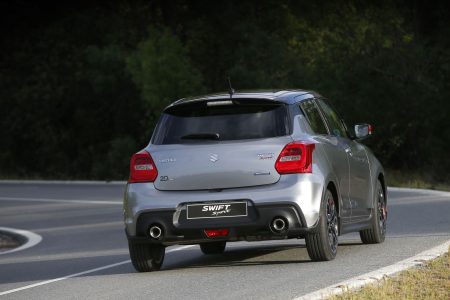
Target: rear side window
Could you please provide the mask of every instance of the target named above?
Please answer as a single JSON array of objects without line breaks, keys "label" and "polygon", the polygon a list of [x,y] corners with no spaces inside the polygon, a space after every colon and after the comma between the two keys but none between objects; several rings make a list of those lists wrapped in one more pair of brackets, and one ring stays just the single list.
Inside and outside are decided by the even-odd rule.
[{"label": "rear side window", "polygon": [[290,134],[287,110],[286,106],[283,104],[260,100],[256,101],[248,99],[248,100],[224,101],[228,105],[208,105],[207,102],[198,102],[187,104],[181,104],[168,108],[163,114],[157,126],[152,142],[154,144],[175,144],[186,143],[201,140],[232,140],[255,139],[283,136]]},{"label": "rear side window", "polygon": [[313,133],[327,135],[328,133],[326,126],[318,109],[314,102],[310,100],[302,102],[301,102],[300,106],[305,115],[308,120],[312,130],[315,132]]},{"label": "rear side window", "polygon": [[319,99],[317,100],[324,114],[330,129],[331,134],[335,136],[345,137],[347,136],[346,131],[340,117],[339,116],[336,111],[331,108],[329,104],[327,104],[324,99]]}]

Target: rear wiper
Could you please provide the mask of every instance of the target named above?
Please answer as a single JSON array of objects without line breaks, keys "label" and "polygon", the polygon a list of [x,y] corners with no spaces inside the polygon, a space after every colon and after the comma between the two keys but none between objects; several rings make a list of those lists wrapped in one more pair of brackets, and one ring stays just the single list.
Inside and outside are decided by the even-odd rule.
[{"label": "rear wiper", "polygon": [[202,140],[200,139],[207,140],[218,140],[220,137],[219,133],[197,133],[195,134],[190,134],[182,136],[181,139],[197,139]]}]

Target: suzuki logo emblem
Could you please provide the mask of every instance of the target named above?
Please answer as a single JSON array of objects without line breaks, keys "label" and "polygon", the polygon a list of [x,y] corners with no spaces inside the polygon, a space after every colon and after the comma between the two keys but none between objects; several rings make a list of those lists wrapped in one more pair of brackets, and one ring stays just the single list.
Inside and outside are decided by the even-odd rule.
[{"label": "suzuki logo emblem", "polygon": [[210,154],[209,159],[211,162],[215,162],[219,160],[219,158],[218,154]]}]

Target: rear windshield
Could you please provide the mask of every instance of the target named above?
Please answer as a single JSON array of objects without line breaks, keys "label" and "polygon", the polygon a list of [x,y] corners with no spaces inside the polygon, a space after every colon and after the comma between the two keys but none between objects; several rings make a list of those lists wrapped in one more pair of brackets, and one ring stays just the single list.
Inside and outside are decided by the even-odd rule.
[{"label": "rear windshield", "polygon": [[189,143],[207,140],[234,140],[267,138],[288,135],[290,131],[287,116],[287,109],[284,104],[260,100],[256,101],[247,99],[247,100],[222,101],[221,105],[212,105],[205,102],[200,102],[178,105],[168,108],[162,115],[156,128],[152,143],[155,144],[172,144]]}]

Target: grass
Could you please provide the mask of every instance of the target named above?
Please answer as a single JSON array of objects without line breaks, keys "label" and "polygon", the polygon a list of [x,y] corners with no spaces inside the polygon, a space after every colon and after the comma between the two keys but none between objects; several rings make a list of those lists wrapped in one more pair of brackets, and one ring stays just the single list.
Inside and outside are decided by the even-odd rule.
[{"label": "grass", "polygon": [[20,243],[13,237],[4,233],[0,232],[0,252],[14,248],[20,245]]},{"label": "grass", "polygon": [[422,266],[405,271],[394,277],[390,278],[386,278],[374,284],[368,285],[357,291],[347,291],[340,295],[330,297],[329,300],[344,300],[375,299],[391,300],[404,299],[450,299],[450,260],[449,251],[447,253],[434,260],[426,263]]},{"label": "grass", "polygon": [[409,172],[397,170],[386,170],[386,180],[388,186],[399,187],[416,188],[421,189],[428,189],[446,191],[450,191],[450,182],[446,182],[444,181],[440,182],[433,180],[431,176],[424,174],[416,172]]}]

